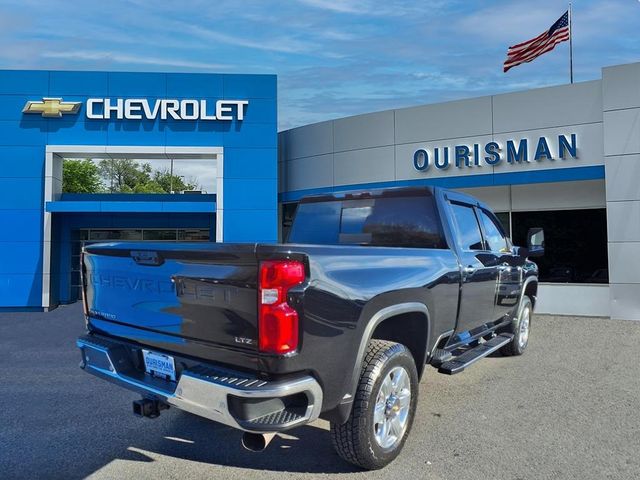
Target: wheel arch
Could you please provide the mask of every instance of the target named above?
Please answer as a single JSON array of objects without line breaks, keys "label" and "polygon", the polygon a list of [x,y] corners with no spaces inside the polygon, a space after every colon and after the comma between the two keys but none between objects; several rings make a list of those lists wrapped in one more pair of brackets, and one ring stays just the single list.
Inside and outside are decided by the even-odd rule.
[{"label": "wheel arch", "polygon": [[522,303],[524,296],[528,296],[531,299],[532,307],[534,310],[537,302],[538,282],[538,276],[531,276],[526,278],[523,284],[521,294],[519,305]]},{"label": "wheel arch", "polygon": [[[407,302],[386,307],[375,313],[367,323],[360,341],[351,383],[352,396],[355,393],[360,375],[360,368],[365,355],[367,346],[373,338],[401,343],[407,347],[413,355],[420,379],[423,372],[428,353],[428,348],[431,332],[431,318],[427,306],[418,302]],[[408,329],[395,331],[391,326],[401,324]]]}]

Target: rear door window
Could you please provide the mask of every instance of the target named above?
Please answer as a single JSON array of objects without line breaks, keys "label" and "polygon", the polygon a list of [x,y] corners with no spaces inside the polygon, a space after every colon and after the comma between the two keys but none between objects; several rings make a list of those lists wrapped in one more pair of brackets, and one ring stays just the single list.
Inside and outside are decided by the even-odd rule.
[{"label": "rear door window", "polygon": [[473,207],[456,203],[450,203],[457,230],[457,242],[460,248],[467,251],[472,250],[482,250],[484,249],[480,227],[475,213]]},{"label": "rear door window", "polygon": [[496,252],[500,252],[504,253],[509,251],[509,246],[506,239],[501,230],[492,218],[482,209],[478,209],[479,214],[482,222],[485,234],[485,239],[488,245],[489,250]]}]

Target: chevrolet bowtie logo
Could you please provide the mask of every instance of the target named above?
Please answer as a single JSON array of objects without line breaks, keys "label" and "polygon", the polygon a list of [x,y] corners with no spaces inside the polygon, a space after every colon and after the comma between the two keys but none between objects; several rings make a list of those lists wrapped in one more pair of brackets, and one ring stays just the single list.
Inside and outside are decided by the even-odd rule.
[{"label": "chevrolet bowtie logo", "polygon": [[81,102],[65,102],[60,98],[50,98],[44,97],[42,101],[28,101],[25,105],[22,111],[23,113],[40,114],[44,117],[51,118],[58,118],[63,116],[63,114],[77,114],[79,111],[81,106]]}]

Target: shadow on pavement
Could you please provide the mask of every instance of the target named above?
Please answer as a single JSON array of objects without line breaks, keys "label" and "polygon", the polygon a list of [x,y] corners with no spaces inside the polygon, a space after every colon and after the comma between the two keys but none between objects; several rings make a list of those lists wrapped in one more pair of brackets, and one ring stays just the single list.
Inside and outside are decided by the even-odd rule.
[{"label": "shadow on pavement", "polygon": [[244,450],[240,443],[242,432],[175,409],[170,409],[154,420],[136,418],[131,412],[131,403],[137,395],[86,374],[78,368],[79,354],[75,346],[75,338],[83,332],[84,324],[80,307],[73,305],[47,313],[0,314],[0,395],[3,405],[0,411],[0,478],[84,478],[116,460],[153,462],[157,456],[166,456],[208,464],[260,470],[319,473],[344,473],[358,471],[334,454],[328,431],[315,424],[299,428],[276,437],[265,452],[255,453]]},{"label": "shadow on pavement", "polygon": [[[108,443],[99,441],[103,434],[107,437],[120,434],[116,431],[105,431],[104,426],[98,426],[93,443],[83,445],[84,440],[79,440],[74,447],[84,451],[84,461],[76,462],[64,477],[84,477],[93,473],[114,460],[123,460],[141,462],[153,462],[158,455],[207,464],[261,470],[306,473],[346,473],[358,470],[343,461],[332,450],[328,431],[312,426],[302,427],[276,437],[265,452],[255,453],[246,451],[240,446],[241,432],[179,411],[175,411],[170,414],[164,414],[158,420],[133,419],[141,425],[134,431],[129,431],[116,442]],[[158,428],[150,426],[150,422],[165,422]]]}]

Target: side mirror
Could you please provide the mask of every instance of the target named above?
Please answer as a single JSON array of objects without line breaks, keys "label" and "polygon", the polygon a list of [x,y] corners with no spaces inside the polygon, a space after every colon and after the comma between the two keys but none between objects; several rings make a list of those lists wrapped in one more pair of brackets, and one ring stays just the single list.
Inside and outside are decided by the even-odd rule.
[{"label": "side mirror", "polygon": [[544,230],[538,227],[534,227],[529,229],[527,235],[527,241],[528,257],[538,257],[544,255]]}]

